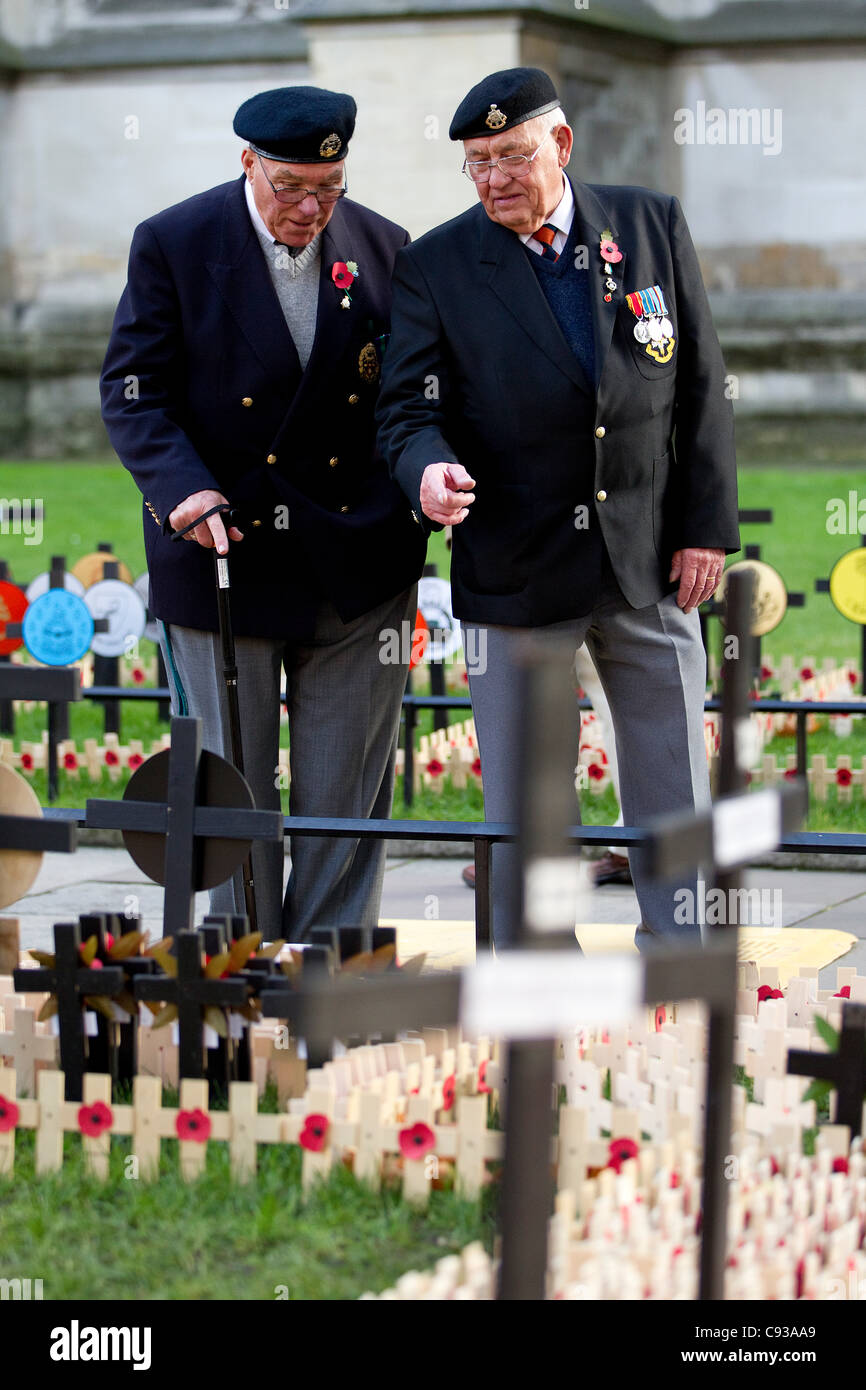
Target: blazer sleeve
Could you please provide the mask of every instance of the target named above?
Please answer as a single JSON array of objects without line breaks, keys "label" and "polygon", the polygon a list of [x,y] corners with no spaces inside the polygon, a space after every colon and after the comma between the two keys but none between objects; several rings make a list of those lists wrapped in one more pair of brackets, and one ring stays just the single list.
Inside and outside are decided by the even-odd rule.
[{"label": "blazer sleeve", "polygon": [[201,490],[220,489],[184,430],[182,389],[186,374],[181,316],[173,279],[153,229],[145,222],[136,229],[130,253],[128,280],[116,312],[100,382],[103,419],[111,442],[123,465],[128,468],[145,498],[153,505],[165,532],[169,530],[168,516],[183,499]]},{"label": "blazer sleeve", "polygon": [[673,539],[676,548],[698,547],[717,548],[732,553],[740,549],[733,409],[727,388],[725,367],[692,239],[677,198],[671,200],[669,231],[673,261],[679,338],[675,417],[675,445],[680,493],[681,534]]},{"label": "blazer sleeve", "polygon": [[422,475],[430,463],[459,461],[445,434],[445,413],[448,397],[448,373],[444,332],[429,284],[406,246],[397,253],[392,285],[391,335],[383,363],[382,384],[377,406],[379,444],[392,476],[407,495],[424,532],[443,528],[424,514],[419,500]]}]

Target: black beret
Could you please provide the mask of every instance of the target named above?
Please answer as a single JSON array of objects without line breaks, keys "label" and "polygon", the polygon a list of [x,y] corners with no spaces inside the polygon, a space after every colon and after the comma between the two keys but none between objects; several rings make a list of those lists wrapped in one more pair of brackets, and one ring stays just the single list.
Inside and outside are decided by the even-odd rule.
[{"label": "black beret", "polygon": [[474,86],[460,104],[452,120],[449,132],[450,138],[455,141],[495,135],[556,108],[560,103],[552,81],[544,70],[528,67],[520,67],[499,71],[490,75]]},{"label": "black beret", "polygon": [[259,94],[242,103],[235,116],[233,124],[234,132],[248,143],[249,148],[263,157],[290,163],[333,162],[344,157],[354,129],[357,106],[352,96],[311,86],[276,88]]}]

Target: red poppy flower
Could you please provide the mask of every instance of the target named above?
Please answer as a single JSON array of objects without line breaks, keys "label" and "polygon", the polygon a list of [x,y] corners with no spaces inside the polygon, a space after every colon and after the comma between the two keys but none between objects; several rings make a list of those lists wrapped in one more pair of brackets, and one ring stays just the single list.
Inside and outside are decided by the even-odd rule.
[{"label": "red poppy flower", "polygon": [[354,280],[355,276],[348,268],[347,264],[343,262],[335,262],[332,268],[332,280],[338,288],[346,290],[350,288]]},{"label": "red poppy flower", "polygon": [[19,1108],[14,1100],[10,1100],[0,1094],[0,1133],[4,1133],[9,1132],[15,1128],[18,1122],[19,1116]]},{"label": "red poppy flower", "polygon": [[481,762],[480,757],[476,757],[471,766],[471,770],[474,775],[479,776],[481,775]]},{"label": "red poppy flower", "polygon": [[852,773],[851,769],[841,767],[836,770],[836,781],[839,786],[849,786],[852,781]]},{"label": "red poppy flower", "polygon": [[117,753],[112,749],[107,749],[105,752],[105,757],[104,759],[106,764],[111,766],[119,764],[119,759]]},{"label": "red poppy flower", "polygon": [[304,1127],[299,1136],[299,1144],[310,1152],[321,1152],[325,1146],[330,1126],[330,1122],[327,1116],[322,1114],[311,1114],[305,1117]]},{"label": "red poppy flower", "polygon": [[847,1157],[836,1157],[833,1161],[832,1170],[834,1173],[839,1172],[846,1174],[849,1172],[849,1165]]},{"label": "red poppy flower", "polygon": [[603,238],[600,245],[600,249],[603,260],[608,263],[614,264],[622,260],[622,254],[619,250],[617,245],[611,238]]},{"label": "red poppy flower", "polygon": [[761,985],[757,992],[758,1002],[763,1002],[768,999],[783,998],[783,991],[774,989],[768,985]]},{"label": "red poppy flower", "polygon": [[850,684],[855,685],[857,682],[858,676],[857,672],[853,671],[848,671],[848,680]]},{"label": "red poppy flower", "polygon": [[478,1094],[491,1094],[491,1088],[486,1082],[486,1073],[488,1064],[488,1060],[484,1060],[479,1064],[478,1073]]},{"label": "red poppy flower", "polygon": [[664,1006],[658,1006],[655,1011],[655,1031],[659,1032],[667,1021],[666,1010]]},{"label": "red poppy flower", "polygon": [[144,760],[142,755],[138,753],[131,753],[128,759],[128,764],[129,768],[134,770],[142,764]]},{"label": "red poppy flower", "polygon": [[112,933],[106,931],[105,936],[105,942],[106,948],[110,950],[114,944],[114,937]]},{"label": "red poppy flower", "polygon": [[92,1104],[86,1104],[81,1106],[78,1111],[77,1120],[80,1131],[88,1137],[97,1138],[110,1128],[113,1121],[112,1109],[103,1102],[99,1101]]},{"label": "red poppy flower", "polygon": [[208,1140],[211,1130],[211,1119],[202,1109],[197,1108],[192,1110],[180,1110],[177,1115],[175,1123],[176,1132],[180,1140],[204,1143]]},{"label": "red poppy flower", "polygon": [[672,1171],[670,1178],[669,1187],[672,1189],[678,1189],[681,1185],[681,1175],[676,1171]]},{"label": "red poppy flower", "polygon": [[452,1074],[442,1082],[442,1090],[443,1102],[441,1108],[446,1111],[450,1110],[453,1106],[455,1097],[456,1087],[456,1077]]},{"label": "red poppy flower", "polygon": [[604,778],[605,774],[604,768],[597,763],[593,763],[589,765],[587,770],[590,777],[595,780],[601,780]]},{"label": "red poppy flower", "polygon": [[71,770],[78,768],[78,762],[77,755],[73,752],[67,752],[64,756],[64,767]]},{"label": "red poppy flower", "polygon": [[143,683],[145,679],[145,673],[141,667],[135,667],[132,672],[132,679],[137,684]]},{"label": "red poppy flower", "polygon": [[20,764],[23,769],[32,770],[34,764],[32,755],[27,752],[23,752],[20,756]]},{"label": "red poppy flower", "polygon": [[771,1156],[770,1160],[771,1166],[771,1176],[775,1176],[779,1174],[781,1170],[775,1156]]},{"label": "red poppy flower", "polygon": [[760,673],[760,677],[761,681],[768,681],[773,677],[774,673],[772,669],[766,665],[762,665]]},{"label": "red poppy flower", "polygon": [[444,766],[438,759],[432,759],[426,766],[426,770],[430,775],[435,777],[441,775],[444,771]]},{"label": "red poppy flower", "polygon": [[790,768],[785,770],[784,777],[789,780],[793,780],[798,776],[796,768]]},{"label": "red poppy flower", "polygon": [[639,1151],[636,1142],[629,1138],[622,1137],[610,1141],[608,1166],[612,1168],[619,1174],[623,1162],[636,1157]]},{"label": "red poppy flower", "polygon": [[401,1152],[405,1158],[412,1160],[419,1160],[432,1150],[435,1144],[435,1133],[426,1123],[416,1122],[413,1126],[400,1130],[398,1135],[398,1139]]},{"label": "red poppy flower", "polygon": [[464,671],[461,676],[461,682],[464,684],[468,684],[468,672]]},{"label": "red poppy flower", "polygon": [[841,988],[833,997],[841,997],[845,998],[850,999],[850,986],[846,985]]},{"label": "red poppy flower", "polygon": [[799,673],[802,680],[810,680],[814,678],[814,669],[808,666],[804,666]]}]

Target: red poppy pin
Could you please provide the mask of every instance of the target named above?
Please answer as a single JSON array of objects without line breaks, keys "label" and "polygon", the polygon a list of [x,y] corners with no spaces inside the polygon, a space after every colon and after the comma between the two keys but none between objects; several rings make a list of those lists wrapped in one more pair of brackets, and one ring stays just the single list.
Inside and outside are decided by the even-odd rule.
[{"label": "red poppy pin", "polygon": [[492,1094],[491,1087],[487,1084],[486,1077],[488,1064],[488,1060],[484,1060],[479,1064],[478,1073],[478,1094]]},{"label": "red poppy pin", "polygon": [[211,1130],[211,1121],[209,1116],[199,1108],[191,1110],[180,1110],[176,1118],[176,1132],[180,1140],[204,1143],[208,1140]]},{"label": "red poppy pin", "polygon": [[111,1108],[104,1103],[100,1101],[90,1104],[83,1105],[79,1108],[77,1117],[79,1130],[87,1137],[97,1138],[110,1128],[113,1121],[113,1114]]},{"label": "red poppy pin", "polygon": [[456,1087],[456,1077],[452,1074],[442,1082],[442,1092],[443,1102],[441,1108],[446,1111],[451,1110],[454,1103]]},{"label": "red poppy pin", "polygon": [[435,1144],[435,1133],[426,1123],[416,1122],[415,1124],[399,1131],[398,1140],[401,1152],[405,1158],[412,1160],[419,1160],[432,1150]]},{"label": "red poppy pin", "polygon": [[4,1133],[12,1131],[17,1125],[19,1117],[19,1108],[15,1102],[6,1098],[6,1097],[0,1094],[0,1133]]},{"label": "red poppy pin", "polygon": [[758,1002],[763,1002],[768,999],[783,998],[783,991],[774,989],[768,985],[763,985],[758,988],[757,994]]},{"label": "red poppy pin", "polygon": [[332,279],[338,290],[342,292],[340,306],[346,310],[351,306],[351,297],[348,292],[359,274],[358,265],[355,261],[342,262],[338,261],[333,264],[331,272]]},{"label": "red poppy pin", "polygon": [[304,1126],[299,1136],[299,1144],[309,1151],[317,1153],[322,1151],[325,1147],[330,1126],[330,1122],[327,1116],[322,1114],[310,1114],[305,1117]]},{"label": "red poppy pin", "polygon": [[624,1162],[637,1157],[639,1151],[638,1146],[632,1139],[623,1137],[611,1140],[609,1147],[609,1153],[608,1166],[612,1168],[619,1173]]}]

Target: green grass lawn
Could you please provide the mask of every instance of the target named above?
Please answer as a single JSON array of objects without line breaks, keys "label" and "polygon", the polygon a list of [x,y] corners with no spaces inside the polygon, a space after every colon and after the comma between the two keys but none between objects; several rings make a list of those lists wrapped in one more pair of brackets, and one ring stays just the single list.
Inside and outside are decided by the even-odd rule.
[{"label": "green grass lawn", "polygon": [[164,1141],[161,1176],[153,1185],[124,1178],[123,1162],[132,1141],[112,1140],[109,1180],[102,1184],[86,1174],[78,1140],[68,1135],[62,1173],[36,1177],[33,1170],[33,1135],[25,1132],[18,1137],[14,1178],[0,1180],[0,1243],[3,1277],[43,1278],[45,1300],[151,1300],[342,1300],[385,1289],[410,1268],[423,1270],[477,1238],[492,1248],[496,1191],[487,1187],[480,1202],[461,1201],[452,1191],[433,1191],[427,1212],[415,1213],[393,1185],[376,1194],[340,1166],[303,1201],[300,1184],[301,1152],[297,1146],[260,1145],[257,1179],[244,1186],[231,1182],[226,1144],[210,1145],[205,1177],[190,1185],[177,1176],[176,1140]]},{"label": "green grass lawn", "polygon": [[[814,593],[815,579],[828,576],[835,560],[859,543],[859,537],[827,534],[827,501],[858,489],[864,470],[855,468],[766,466],[746,458],[740,472],[740,499],[742,507],[773,509],[772,525],[742,527],[743,544],[760,544],[762,557],[781,572],[790,590],[806,593],[806,607],[789,609],[779,628],[763,639],[763,650],[777,660],[788,653],[798,661],[860,661],[860,628],[837,613],[828,596]],[[0,536],[0,557],[8,561],[15,580],[25,583],[46,567],[52,554],[65,553],[69,564],[106,540],[137,575],[144,565],[139,494],[127,472],[116,462],[0,463],[0,496],[41,497],[46,508],[42,545],[28,545],[20,534]],[[483,811],[477,788],[463,794],[446,785],[441,795],[426,791],[414,801],[410,814],[420,818],[479,819]],[[856,796],[852,806],[837,805],[833,794],[824,806],[813,802],[810,829],[862,829],[866,821],[863,799]],[[146,745],[162,731],[154,706],[127,702],[122,707],[123,739],[142,739]],[[826,729],[809,738],[809,752],[848,753],[857,761],[866,753],[866,727],[858,720],[853,737],[841,741]],[[61,804],[80,805],[87,795],[121,796],[124,782],[111,783],[106,774],[101,787],[61,777]],[[102,711],[86,700],[71,710],[71,732],[81,748],[86,737],[102,737]],[[589,823],[608,823],[616,814],[613,796],[583,796],[584,816]],[[16,726],[17,740],[39,738],[44,727],[43,712],[21,713]],[[427,559],[437,564],[440,576],[449,574],[449,556],[442,532],[432,535]],[[778,739],[770,750],[779,756],[793,749],[793,739]],[[432,728],[431,714],[419,718],[419,734]],[[398,785],[394,814],[403,815],[402,789]],[[37,776],[34,786],[44,800],[44,777]],[[413,680],[418,694],[425,688],[419,671]],[[712,623],[710,641],[718,643],[718,624]],[[151,644],[141,643],[145,657]]]}]

